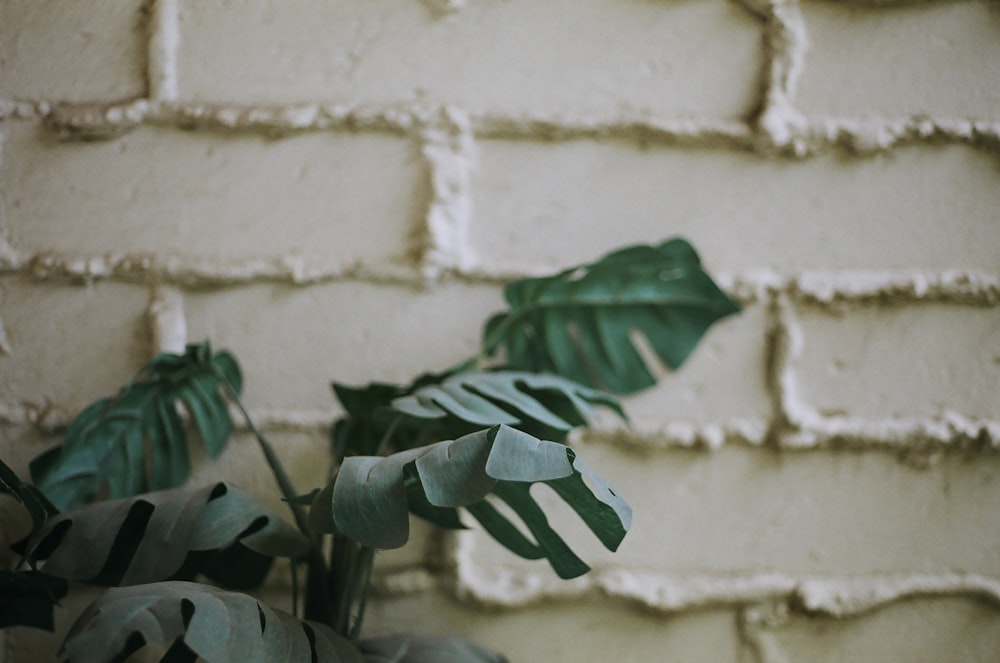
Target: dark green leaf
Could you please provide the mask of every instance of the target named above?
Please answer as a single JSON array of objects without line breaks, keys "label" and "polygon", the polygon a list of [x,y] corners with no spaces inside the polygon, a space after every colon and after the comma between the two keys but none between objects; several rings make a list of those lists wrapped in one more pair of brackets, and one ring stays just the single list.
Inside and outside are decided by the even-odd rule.
[{"label": "dark green leaf", "polygon": [[53,631],[53,608],[67,592],[68,584],[65,580],[34,571],[0,571],[0,628],[11,626],[26,626]]},{"label": "dark green leaf", "polygon": [[32,533],[38,530],[49,517],[57,514],[58,510],[38,489],[31,485],[22,481],[12,469],[2,461],[0,461],[0,494],[9,494],[27,510],[32,520]]},{"label": "dark green leaf", "polygon": [[338,461],[348,455],[379,455],[388,451],[397,451],[423,445],[436,440],[456,437],[480,428],[457,420],[435,421],[405,417],[391,406],[393,401],[427,385],[436,384],[447,378],[451,373],[432,374],[421,374],[409,385],[398,385],[376,382],[360,387],[352,387],[336,383],[332,385],[334,392],[348,414],[336,421],[331,432],[333,456]]},{"label": "dark green leaf", "polygon": [[108,590],[84,612],[71,629],[61,650],[67,663],[107,663],[124,659],[126,654],[137,651],[147,645],[167,647],[182,643],[184,647],[209,663],[296,663],[313,660],[317,663],[363,663],[363,656],[350,642],[325,625],[301,621],[284,612],[273,609],[249,596],[194,583],[175,581]]},{"label": "dark green leaf", "polygon": [[[173,578],[179,574],[210,573],[223,559],[250,558],[235,546],[241,546],[267,558],[275,556],[298,557],[308,551],[309,541],[274,514],[240,491],[222,482],[201,488],[184,488],[145,494],[135,497],[92,504],[54,517],[29,542],[26,559],[52,576],[107,585],[133,585]],[[244,586],[260,579],[255,577],[237,583]],[[251,564],[245,569],[260,572],[259,567]]]},{"label": "dark green leaf", "polygon": [[209,456],[214,459],[222,450],[233,429],[224,392],[227,382],[238,394],[243,382],[235,359],[224,351],[212,356],[207,343],[190,345],[184,355],[164,354],[154,358],[140,374],[115,397],[99,400],[80,413],[69,427],[62,446],[32,462],[31,470],[34,483],[61,509],[71,508],[92,501],[104,490],[113,499],[180,485],[190,474],[186,429],[178,409],[182,405],[187,411]]},{"label": "dark green leaf", "polygon": [[[607,548],[615,550],[631,524],[631,510],[625,502],[579,462],[572,450],[560,444],[539,439],[507,426],[498,426],[459,438],[397,453],[387,457],[348,457],[334,481],[318,495],[310,520],[332,519],[332,529],[375,549],[401,547],[409,537],[408,511],[421,512],[427,504],[446,509],[467,506],[491,535],[514,552],[529,558],[546,557],[561,577],[574,577],[589,570],[548,526],[540,507],[529,494],[530,485],[538,481],[552,485],[558,495],[566,499]],[[530,541],[483,499],[492,492],[509,504],[536,540]],[[409,502],[415,485],[420,487],[424,498]],[[595,489],[588,487],[584,477]]]},{"label": "dark green leaf", "polygon": [[633,339],[633,334],[642,333],[664,364],[676,369],[687,358],[709,326],[721,318],[739,311],[739,306],[723,293],[704,270],[694,249],[682,239],[672,239],[658,246],[633,246],[611,253],[593,264],[572,268],[551,277],[526,279],[512,283],[504,290],[510,311],[494,316],[484,328],[484,351],[488,356],[503,351],[510,368],[554,373],[583,384],[622,394],[634,393],[656,382]]}]

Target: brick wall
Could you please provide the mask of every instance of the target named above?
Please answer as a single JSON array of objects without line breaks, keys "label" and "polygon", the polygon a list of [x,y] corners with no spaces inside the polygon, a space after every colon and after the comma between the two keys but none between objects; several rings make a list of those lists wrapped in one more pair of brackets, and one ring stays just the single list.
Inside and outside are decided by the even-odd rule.
[{"label": "brick wall", "polygon": [[[634,429],[605,428],[579,435],[575,445],[636,507],[635,524],[620,551],[612,556],[581,535],[579,546],[596,571],[574,582],[560,583],[545,566],[516,559],[474,531],[451,538],[421,527],[406,549],[380,554],[369,631],[461,632],[520,661],[994,661],[1000,648],[1000,238],[1000,3],[983,1],[660,0],[194,1],[1,0],[0,28],[0,453],[19,470],[51,443],[74,410],[114,389],[153,353],[207,337],[242,358],[249,402],[305,490],[322,482],[326,426],[336,411],[327,383],[409,379],[422,370],[443,368],[475,351],[481,321],[500,306],[501,282],[586,260],[625,243],[685,235],[746,311],[713,329],[685,368],[629,402]],[[280,506],[254,446],[241,435],[216,467],[201,467],[196,481],[221,474]],[[54,660],[54,644],[36,631],[6,634],[7,662]],[[9,510],[0,512],[5,535],[22,525]],[[569,515],[556,526],[573,538],[577,522]]]}]

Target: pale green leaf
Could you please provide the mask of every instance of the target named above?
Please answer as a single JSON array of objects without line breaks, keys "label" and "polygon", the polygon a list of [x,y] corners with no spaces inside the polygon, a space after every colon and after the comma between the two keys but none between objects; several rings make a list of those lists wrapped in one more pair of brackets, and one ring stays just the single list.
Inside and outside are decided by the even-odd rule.
[{"label": "pale green leaf", "polygon": [[[556,375],[531,373],[519,371],[495,371],[457,374],[437,384],[432,384],[416,389],[412,394],[392,400],[392,407],[417,418],[441,418],[449,415],[478,426],[490,426],[499,424],[516,425],[527,421],[561,431],[566,431],[582,423],[598,405],[609,407],[624,416],[619,404],[612,396]],[[563,400],[573,416],[571,422],[551,409],[539,398],[540,394]]]},{"label": "pale green leaf", "polygon": [[[574,509],[608,549],[616,549],[631,524],[631,511],[626,502],[577,461],[575,453],[564,445],[536,438],[523,432],[501,425],[450,441],[445,441],[383,457],[348,457],[330,486],[320,493],[312,511],[333,520],[332,528],[363,544],[377,548],[394,548],[404,545],[409,535],[409,511],[420,514],[427,504],[446,509],[465,506],[499,542],[516,553],[529,558],[546,557],[561,577],[575,577],[589,568],[573,554],[559,536],[549,528],[541,508],[527,491],[532,483],[543,482],[552,486]],[[483,499],[492,492],[509,504],[536,539],[531,542]],[[411,508],[408,495],[418,485],[424,494]]]},{"label": "pale green leaf", "polygon": [[62,647],[62,654],[67,663],[108,663],[120,660],[147,645],[167,647],[178,641],[208,663],[298,663],[312,660],[318,663],[363,663],[363,656],[350,642],[325,625],[300,621],[249,596],[194,583],[174,581],[108,590],[84,612],[70,630]]},{"label": "pale green leaf", "polygon": [[190,563],[192,553],[211,553],[223,554],[237,543],[263,556],[300,556],[308,550],[309,541],[271,511],[261,506],[246,494],[222,482],[202,488],[182,488],[92,504],[51,518],[30,540],[26,557],[30,564],[39,565],[47,574],[73,580],[109,585],[133,585],[169,579]]}]

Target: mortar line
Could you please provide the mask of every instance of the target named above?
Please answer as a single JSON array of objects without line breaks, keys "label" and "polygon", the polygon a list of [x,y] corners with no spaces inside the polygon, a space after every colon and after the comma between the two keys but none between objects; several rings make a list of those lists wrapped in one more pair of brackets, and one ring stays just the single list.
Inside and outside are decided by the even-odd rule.
[{"label": "mortar line", "polygon": [[527,569],[523,567],[482,567],[474,562],[477,541],[483,537],[473,530],[456,533],[452,552],[455,563],[455,590],[458,597],[481,605],[506,609],[519,608],[554,599],[572,599],[584,595],[598,594],[624,600],[665,615],[696,609],[769,603],[785,604],[796,613],[839,619],[853,617],[896,602],[917,597],[964,596],[986,600],[1000,613],[1000,578],[983,574],[958,572],[922,573],[918,572],[888,573],[871,572],[842,576],[770,572],[661,573],[608,565],[591,571],[588,575],[566,582],[551,578],[546,569]]},{"label": "mortar line", "polygon": [[178,0],[151,0],[149,19],[149,34],[147,56],[147,93],[149,100],[155,102],[172,101],[178,99],[178,55],[180,42],[179,11]]},{"label": "mortar line", "polygon": [[[764,126],[761,113],[752,125],[739,121],[713,120],[700,122],[667,118],[601,117],[548,117],[541,113],[516,116],[467,114],[472,139],[526,140],[564,142],[576,140],[614,140],[642,146],[652,145],[681,149],[723,149],[755,153],[762,157],[800,159],[835,150],[847,151],[858,159],[909,145],[953,143],[1000,153],[1000,120],[981,118],[931,117],[916,115],[879,118],[801,117],[786,108],[783,115],[771,110],[777,123]],[[339,104],[300,104],[277,106],[196,104],[141,99],[109,104],[37,104],[44,122],[65,140],[110,139],[143,125],[277,138],[309,132],[387,133],[407,137],[445,110],[420,107],[374,107]]]},{"label": "mortar line", "polygon": [[809,148],[802,139],[805,120],[795,107],[794,101],[797,85],[803,69],[808,39],[805,23],[797,0],[739,0],[744,7],[763,21],[763,49],[760,102],[752,122],[756,135],[757,149],[762,152],[789,151],[797,157],[805,156]]},{"label": "mortar line", "polygon": [[763,626],[778,626],[787,623],[789,615],[786,602],[770,603],[765,602],[741,606],[736,617],[738,637],[743,646],[749,649],[756,663],[788,663],[780,648],[774,640],[772,635]]},{"label": "mortar line", "polygon": [[422,127],[418,133],[421,144],[421,152],[429,173],[430,199],[420,225],[414,234],[413,240],[418,269],[426,281],[438,281],[444,274],[464,272],[473,267],[476,261],[469,237],[473,218],[472,170],[475,164],[476,146],[467,114],[460,111],[444,111],[437,120]]},{"label": "mortar line", "polygon": [[[243,287],[259,283],[280,283],[304,288],[328,282],[353,281],[420,287],[424,283],[420,263],[402,264],[394,258],[348,262],[295,255],[222,260],[167,253],[67,254],[56,252],[19,253],[0,239],[0,276],[22,275],[34,281],[85,283],[106,280],[126,283],[159,284],[185,288]],[[714,275],[721,287],[743,305],[768,302],[778,293],[787,301],[842,312],[846,306],[880,305],[917,305],[925,303],[948,303],[977,307],[993,307],[1000,304],[1000,275],[973,269],[849,270],[811,270],[783,275],[769,271],[752,270]],[[544,264],[492,268],[448,258],[448,254],[466,250],[463,224],[470,222],[465,209],[454,222],[442,224],[444,238],[454,230],[459,239],[442,255],[450,278],[468,283],[502,285],[514,280],[548,274],[555,266]],[[447,207],[455,202],[446,191],[438,204]],[[461,180],[454,195],[468,195]],[[447,176],[440,184],[444,189],[452,185]]]},{"label": "mortar line", "polygon": [[187,324],[184,307],[184,297],[181,291],[172,287],[154,284],[150,289],[150,299],[146,313],[146,317],[151,345],[151,358],[163,353],[183,354],[187,343]]},{"label": "mortar line", "polygon": [[777,291],[771,293],[766,305],[768,321],[765,344],[765,380],[772,409],[768,440],[771,445],[781,447],[786,434],[799,429],[799,424],[793,417],[789,407],[789,392],[794,389],[795,373],[792,365],[802,341],[794,320],[792,306],[785,292]]}]

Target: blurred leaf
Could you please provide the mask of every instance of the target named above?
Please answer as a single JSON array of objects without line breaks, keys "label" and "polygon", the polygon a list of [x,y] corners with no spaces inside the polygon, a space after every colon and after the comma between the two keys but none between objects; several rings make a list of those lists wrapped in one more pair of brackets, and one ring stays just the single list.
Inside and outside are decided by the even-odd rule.
[{"label": "blurred leaf", "polygon": [[656,246],[637,245],[616,251],[591,264],[575,267],[549,277],[525,279],[509,284],[504,291],[510,310],[490,318],[484,329],[483,352],[490,357],[503,351],[509,368],[554,373],[589,386],[628,395],[652,385],[656,381],[631,337],[636,333],[644,335],[655,354],[668,366],[675,369],[684,362],[707,329],[719,319],[739,311],[739,306],[723,293],[704,270],[694,249],[683,239],[673,239]]},{"label": "blurred leaf", "polygon": [[0,571],[0,629],[12,626],[27,626],[52,631],[54,627],[53,622],[53,608],[68,591],[68,584],[65,580],[35,571]]},{"label": "blurred leaf", "polygon": [[310,542],[276,515],[239,490],[220,482],[203,488],[182,488],[92,504],[52,518],[30,541],[26,557],[32,566],[42,563],[41,569],[52,576],[105,585],[135,585],[205,572],[219,580],[220,572],[230,578],[228,585],[245,587],[259,584],[267,570],[253,554],[269,559],[274,556],[298,557],[308,550]]},{"label": "blurred leaf", "polygon": [[[434,420],[410,418],[392,407],[392,402],[426,386],[436,384],[451,376],[452,372],[420,374],[410,385],[397,385],[380,382],[373,382],[360,387],[353,387],[337,383],[332,384],[333,391],[346,412],[346,416],[342,417],[335,422],[331,432],[331,440],[334,459],[338,460],[351,455],[378,455],[387,451],[396,451],[424,445],[433,441],[454,437],[473,431],[481,427],[454,420]],[[386,448],[379,449],[385,443]]]},{"label": "blurred leaf", "polygon": [[181,405],[187,410],[209,457],[214,459],[220,454],[233,429],[220,375],[239,393],[243,381],[235,358],[224,352],[212,355],[207,343],[189,345],[184,355],[163,354],[153,359],[138,376],[115,397],[98,400],[81,412],[70,425],[62,445],[35,459],[30,466],[34,484],[62,510],[93,501],[106,486],[107,497],[113,499],[176,486],[184,482],[190,474],[186,429],[178,410]]},{"label": "blurred leaf", "polygon": [[[468,506],[475,517],[488,517],[487,531],[510,550],[527,558],[547,558],[561,578],[576,577],[590,568],[572,553],[559,536],[549,528],[543,512],[528,490],[533,482],[544,482],[571,505],[606,547],[615,551],[631,524],[631,508],[577,459],[573,450],[554,442],[542,440],[506,426],[498,426],[451,441],[445,441],[383,457],[357,456],[346,458],[333,482],[318,495],[310,521],[319,524],[326,518],[326,529],[339,532],[363,544],[377,548],[397,548],[406,543],[409,535],[409,511],[420,513],[426,503],[444,509]],[[492,492],[508,503],[532,533],[533,541],[524,536],[498,512],[485,506],[484,498]],[[413,510],[408,495],[414,485],[419,485],[424,496]]]},{"label": "blurred leaf", "polygon": [[130,654],[148,645],[171,647],[171,651],[185,650],[211,663],[298,663],[306,660],[321,663],[363,663],[363,656],[350,642],[323,624],[301,621],[286,613],[273,609],[249,596],[188,582],[175,581],[108,590],[84,612],[71,629],[63,645],[62,653],[68,663],[107,663],[124,660]]},{"label": "blurred leaf", "polygon": [[516,371],[460,373],[435,384],[430,384],[392,401],[392,407],[413,417],[428,419],[452,417],[477,427],[505,424],[513,426],[537,436],[557,437],[561,440],[572,427],[584,424],[595,405],[608,406],[624,418],[625,414],[614,397],[555,375],[539,374]]},{"label": "blurred leaf", "polygon": [[365,657],[365,663],[507,663],[508,659],[497,653],[486,650],[462,638],[405,634],[368,639],[360,642],[360,648]]},{"label": "blurred leaf", "polygon": [[2,461],[0,461],[0,494],[8,494],[25,507],[31,517],[32,525],[32,533],[38,530],[49,517],[58,514],[58,509],[38,489],[31,485],[22,481],[12,469]]}]

